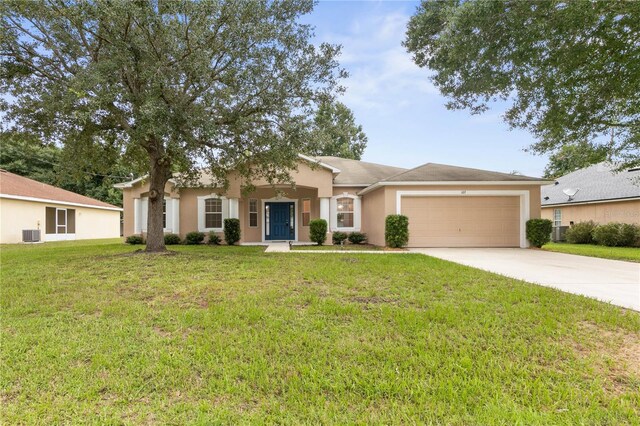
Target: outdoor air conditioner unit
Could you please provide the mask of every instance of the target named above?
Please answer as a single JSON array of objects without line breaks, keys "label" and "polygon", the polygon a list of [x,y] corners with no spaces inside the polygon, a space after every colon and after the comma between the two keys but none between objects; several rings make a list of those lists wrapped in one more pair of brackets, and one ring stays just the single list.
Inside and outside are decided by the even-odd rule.
[{"label": "outdoor air conditioner unit", "polygon": [[31,242],[31,243],[40,241],[41,231],[39,230],[23,230],[22,233],[22,241],[25,242]]},{"label": "outdoor air conditioner unit", "polygon": [[566,240],[565,235],[566,232],[569,227],[570,226],[559,226],[557,227],[553,227],[552,232],[552,241],[555,242],[562,242]]}]

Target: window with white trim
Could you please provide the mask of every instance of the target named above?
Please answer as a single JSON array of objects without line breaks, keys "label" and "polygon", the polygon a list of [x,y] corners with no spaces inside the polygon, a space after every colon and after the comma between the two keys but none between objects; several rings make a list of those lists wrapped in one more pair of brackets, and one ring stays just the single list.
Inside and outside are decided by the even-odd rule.
[{"label": "window with white trim", "polygon": [[205,228],[222,228],[223,224],[222,199],[217,198],[209,198],[204,200],[205,206]]},{"label": "window with white trim", "polygon": [[354,227],[354,202],[353,198],[346,197],[342,197],[337,199],[337,228],[350,228]]},{"label": "window with white trim", "polygon": [[163,198],[163,203],[162,207],[163,215],[163,229],[166,229],[167,227],[167,202],[166,198]]},{"label": "window with white trim", "polygon": [[301,219],[302,226],[309,226],[311,209],[311,200],[309,199],[303,199],[302,202],[302,211],[301,209],[302,221]]},{"label": "window with white trim", "polygon": [[249,202],[249,226],[252,227],[257,227],[258,225],[258,200],[256,199],[250,199]]},{"label": "window with white trim", "polygon": [[554,227],[560,227],[562,224],[562,218],[561,209],[554,209]]}]

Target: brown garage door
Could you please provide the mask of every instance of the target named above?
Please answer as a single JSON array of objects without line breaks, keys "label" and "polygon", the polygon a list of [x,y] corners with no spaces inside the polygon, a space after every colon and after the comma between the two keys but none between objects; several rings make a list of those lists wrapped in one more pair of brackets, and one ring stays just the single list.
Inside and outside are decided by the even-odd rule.
[{"label": "brown garage door", "polygon": [[402,197],[401,206],[401,212],[409,218],[409,247],[518,247],[520,239],[520,202],[518,196],[498,196],[430,197]]}]

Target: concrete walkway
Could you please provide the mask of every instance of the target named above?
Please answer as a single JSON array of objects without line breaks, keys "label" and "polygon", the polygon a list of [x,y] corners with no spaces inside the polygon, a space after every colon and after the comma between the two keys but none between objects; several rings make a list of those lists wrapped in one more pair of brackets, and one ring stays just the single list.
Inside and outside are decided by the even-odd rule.
[{"label": "concrete walkway", "polygon": [[536,250],[520,249],[461,248],[416,248],[409,251],[416,253],[420,253],[534,283],[559,289],[571,293],[587,296],[623,307],[640,311],[640,264],[636,263]]}]

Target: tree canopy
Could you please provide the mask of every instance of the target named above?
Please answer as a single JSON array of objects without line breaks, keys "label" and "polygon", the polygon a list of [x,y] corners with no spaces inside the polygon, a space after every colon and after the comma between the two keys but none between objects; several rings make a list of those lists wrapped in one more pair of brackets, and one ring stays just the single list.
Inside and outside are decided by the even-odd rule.
[{"label": "tree canopy", "polygon": [[[622,168],[640,164],[640,1],[535,0],[529,1],[457,0],[427,1],[422,2],[409,23],[404,44],[418,65],[433,70],[432,81],[449,100],[447,106],[452,109],[467,109],[474,113],[485,112],[494,100],[508,101],[510,105],[503,118],[510,126],[527,129],[538,139],[532,149],[537,153],[550,152],[566,145],[575,145],[585,141],[596,146],[605,146],[610,159],[619,161]],[[609,144],[612,134],[614,143]]]},{"label": "tree canopy", "polygon": [[312,28],[299,22],[298,18],[312,10],[313,4],[307,0],[228,0],[136,1],[8,0],[0,3],[0,48],[3,54],[1,91],[10,95],[7,105],[7,118],[14,130],[30,132],[42,140],[64,144],[67,152],[75,158],[98,158],[104,152],[118,152],[138,173],[147,173],[150,186],[147,251],[163,251],[162,206],[165,185],[174,172],[180,172],[185,180],[194,179],[204,165],[224,187],[229,170],[237,170],[247,184],[254,177],[262,177],[273,183],[291,180],[289,170],[296,165],[298,152],[306,151],[317,105],[332,98],[339,89],[338,80],[346,75],[336,61],[340,46],[311,44]]},{"label": "tree canopy", "polygon": [[115,205],[122,206],[122,194],[120,190],[115,189],[113,185],[131,178],[134,171],[125,165],[118,156],[105,153],[99,158],[89,158],[92,162],[82,162],[71,158],[65,153],[64,149],[52,144],[47,145],[27,134],[21,134],[10,132],[0,132],[0,167],[10,172],[52,185]]},{"label": "tree canopy", "polygon": [[557,178],[582,168],[605,161],[607,158],[607,146],[594,146],[586,141],[579,144],[565,145],[555,152],[549,158],[549,162],[544,171],[544,178]]},{"label": "tree canopy", "polygon": [[352,111],[347,106],[340,102],[323,102],[320,106],[314,119],[314,145],[311,149],[311,155],[318,155],[335,156],[345,158],[360,160],[367,144],[367,137],[361,125],[357,125]]}]

